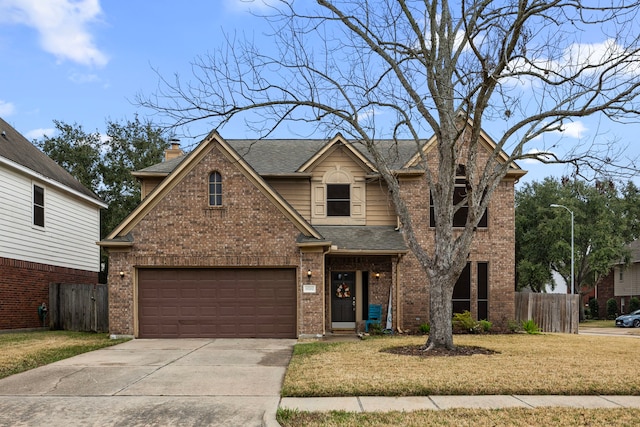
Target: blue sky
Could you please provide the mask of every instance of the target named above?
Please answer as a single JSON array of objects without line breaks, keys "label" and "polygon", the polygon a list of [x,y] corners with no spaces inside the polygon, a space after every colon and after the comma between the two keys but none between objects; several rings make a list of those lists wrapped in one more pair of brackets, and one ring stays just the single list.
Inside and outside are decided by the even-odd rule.
[{"label": "blue sky", "polygon": [[[65,0],[0,0],[0,54],[3,58],[0,70],[0,115],[29,139],[40,138],[45,132],[52,136],[53,120],[81,124],[86,131],[104,131],[106,120],[134,119],[135,114],[153,119],[152,112],[135,106],[135,98],[138,93],[152,94],[158,83],[155,68],[166,78],[176,73],[185,79],[191,75],[190,63],[197,55],[203,55],[221,45],[223,33],[242,32],[259,37],[265,27],[263,22],[249,13],[249,8],[259,12],[264,0],[192,0],[181,2],[165,0],[143,1]],[[615,126],[581,119],[569,125],[562,136],[572,142],[589,143],[599,133],[618,139],[622,145],[634,143],[633,126]],[[567,173],[563,166],[544,166],[538,163],[520,164],[530,172],[523,181],[539,180],[546,176]],[[223,131],[221,136],[229,138],[248,137],[241,129],[230,128]],[[183,146],[193,146],[196,140],[182,139]],[[205,133],[209,130],[203,122],[202,129],[193,133]]]}]

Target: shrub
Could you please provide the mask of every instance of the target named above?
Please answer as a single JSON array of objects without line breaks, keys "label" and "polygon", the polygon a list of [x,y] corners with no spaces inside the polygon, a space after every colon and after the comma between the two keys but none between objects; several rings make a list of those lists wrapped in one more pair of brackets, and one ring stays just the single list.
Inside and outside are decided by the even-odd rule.
[{"label": "shrub", "polygon": [[614,298],[610,298],[607,302],[607,317],[610,321],[611,320],[616,318],[618,314],[618,309],[617,302]]},{"label": "shrub", "polygon": [[455,313],[453,317],[452,322],[454,329],[459,332],[480,333],[487,332],[492,328],[492,323],[486,320],[477,321],[473,319],[469,311],[465,311],[462,313]]},{"label": "shrub", "polygon": [[422,334],[429,334],[430,330],[430,324],[426,323],[424,323],[419,326],[419,329]]},{"label": "shrub", "polygon": [[599,319],[599,307],[598,300],[595,298],[591,298],[589,301],[589,306],[591,317],[594,319]]},{"label": "shrub", "polygon": [[369,328],[368,333],[371,335],[381,335],[383,334],[383,330],[381,325],[379,324],[374,324],[376,323],[369,325]]},{"label": "shrub", "polygon": [[452,321],[455,328],[461,331],[474,332],[474,328],[476,325],[476,321],[471,317],[471,313],[465,310],[463,313],[454,313]]},{"label": "shrub", "polygon": [[640,309],[640,299],[636,297],[632,297],[630,300],[629,305],[629,312],[632,312],[636,310]]},{"label": "shrub", "polygon": [[522,329],[522,325],[515,320],[509,320],[507,324],[507,327],[509,331],[513,333],[520,332]]},{"label": "shrub", "polygon": [[481,320],[478,322],[483,332],[488,332],[491,330],[492,326],[492,322],[488,321],[489,320]]},{"label": "shrub", "polygon": [[522,329],[528,334],[539,334],[540,330],[538,326],[533,319],[528,319],[530,320],[522,321]]}]

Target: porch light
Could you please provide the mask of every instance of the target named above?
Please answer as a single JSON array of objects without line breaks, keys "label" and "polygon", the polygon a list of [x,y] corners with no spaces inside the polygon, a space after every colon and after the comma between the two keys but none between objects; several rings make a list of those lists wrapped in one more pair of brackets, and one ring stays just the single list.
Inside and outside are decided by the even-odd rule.
[{"label": "porch light", "polygon": [[125,273],[123,272],[125,271],[120,271],[119,274],[121,278],[124,278]]},{"label": "porch light", "polygon": [[307,277],[310,278],[311,278],[312,274],[311,270],[309,269],[307,272]]},{"label": "porch light", "polygon": [[378,279],[380,278],[380,273],[378,272],[376,273],[375,274],[375,278]]}]

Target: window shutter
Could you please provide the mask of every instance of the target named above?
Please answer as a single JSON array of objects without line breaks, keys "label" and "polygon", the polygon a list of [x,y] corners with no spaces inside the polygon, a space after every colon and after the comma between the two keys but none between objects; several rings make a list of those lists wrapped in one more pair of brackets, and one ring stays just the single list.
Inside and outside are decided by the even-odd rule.
[{"label": "window shutter", "polygon": [[365,189],[365,184],[361,182],[357,182],[352,185],[351,206],[351,217],[354,219],[366,219]]},{"label": "window shutter", "polygon": [[312,218],[326,218],[326,202],[325,187],[324,183],[320,182],[313,182],[312,185]]}]

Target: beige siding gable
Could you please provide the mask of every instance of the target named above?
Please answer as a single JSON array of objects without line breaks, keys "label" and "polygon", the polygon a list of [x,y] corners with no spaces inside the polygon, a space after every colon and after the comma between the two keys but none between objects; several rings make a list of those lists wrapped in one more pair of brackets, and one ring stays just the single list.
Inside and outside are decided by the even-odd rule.
[{"label": "beige siding gable", "polygon": [[388,225],[397,225],[397,218],[392,200],[388,192],[388,188],[384,182],[380,180],[375,180],[366,184],[366,198],[367,202],[366,206],[367,212],[367,225],[375,226]]},{"label": "beige siding gable", "polygon": [[[325,154],[314,166],[311,170],[312,176],[311,180],[307,179],[284,178],[280,177],[267,179],[268,183],[296,210],[307,220],[316,225],[397,225],[397,218],[386,185],[377,179],[367,183],[368,169],[346,147],[336,146]],[[350,184],[351,202],[351,214],[350,218],[338,217],[327,217],[326,206],[326,184]]]},{"label": "beige siding gable", "polygon": [[[315,225],[366,225],[366,186],[365,177],[367,173],[365,166],[353,155],[352,151],[343,146],[336,146],[329,150],[312,169],[311,200],[313,201],[311,223]],[[332,217],[327,215],[326,208],[326,184],[350,184],[351,213],[350,217]]]},{"label": "beige siding gable", "polygon": [[284,198],[302,217],[309,221],[311,217],[311,186],[308,179],[267,179],[268,184]]}]

